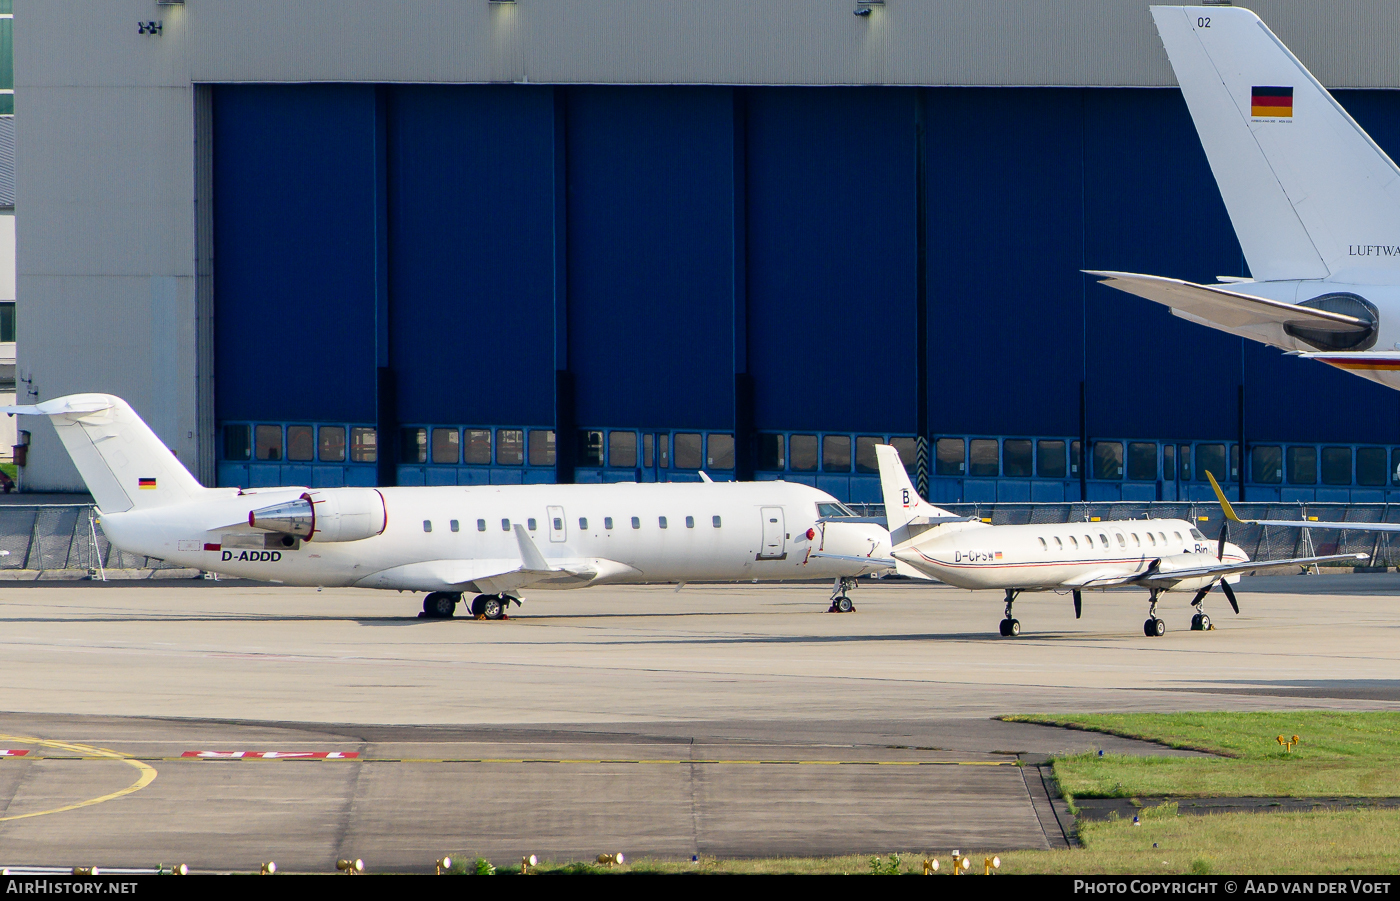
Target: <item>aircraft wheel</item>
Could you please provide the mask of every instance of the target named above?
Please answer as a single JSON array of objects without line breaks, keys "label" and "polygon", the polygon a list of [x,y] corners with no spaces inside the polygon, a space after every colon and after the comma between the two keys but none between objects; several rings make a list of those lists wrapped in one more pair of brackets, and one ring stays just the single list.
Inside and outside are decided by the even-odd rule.
[{"label": "aircraft wheel", "polygon": [[1192,616],[1190,628],[1194,631],[1202,631],[1209,629],[1209,618],[1205,614],[1199,613]]},{"label": "aircraft wheel", "polygon": [[834,606],[839,613],[848,613],[853,611],[853,604],[850,598],[843,595],[834,600]]},{"label": "aircraft wheel", "polygon": [[1159,637],[1165,634],[1166,628],[1164,621],[1158,618],[1150,618],[1144,622],[1144,634],[1149,637]]},{"label": "aircraft wheel", "polygon": [[1019,635],[1021,630],[1021,625],[1017,619],[1008,618],[1001,621],[999,625],[999,632],[1002,637],[1014,637]]},{"label": "aircraft wheel", "polygon": [[1014,637],[1019,636],[1021,629],[1021,625],[1018,620],[1013,618],[1014,619],[1009,620],[1009,636]]},{"label": "aircraft wheel", "polygon": [[501,596],[491,595],[480,598],[482,605],[482,615],[489,620],[499,620],[503,618],[505,614],[505,605]]},{"label": "aircraft wheel", "polygon": [[426,617],[431,618],[449,618],[453,617],[458,600],[458,596],[448,592],[432,592],[425,597],[423,604],[423,610]]},{"label": "aircraft wheel", "polygon": [[1211,629],[1211,622],[1209,616],[1205,614],[1200,614],[1200,629],[1203,631],[1207,631]]}]

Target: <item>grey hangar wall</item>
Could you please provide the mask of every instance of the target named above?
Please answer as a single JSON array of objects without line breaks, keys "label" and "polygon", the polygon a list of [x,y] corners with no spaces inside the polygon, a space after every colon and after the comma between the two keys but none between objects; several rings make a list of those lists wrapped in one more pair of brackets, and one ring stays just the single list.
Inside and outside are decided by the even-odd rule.
[{"label": "grey hangar wall", "polygon": [[[818,478],[765,466],[759,434],[1089,438],[1400,445],[1400,397],[1383,387],[1173,318],[1161,307],[1096,285],[1080,268],[1114,268],[1202,280],[1249,273],[1177,89],[442,85],[201,85],[209,104],[213,269],[214,415],[219,428],[329,424],[378,430],[374,464],[333,466],[240,458],[220,442],[219,482],[261,485],[309,474],[308,482],[405,484],[632,477],[620,467],[580,465],[577,431],[735,435],[732,470],[739,477]],[[556,430],[557,452],[547,466],[449,465],[405,459],[402,428]],[[1400,150],[1400,95],[1353,89],[1337,96],[1383,147]],[[870,475],[821,482],[843,499],[873,500]]]}]

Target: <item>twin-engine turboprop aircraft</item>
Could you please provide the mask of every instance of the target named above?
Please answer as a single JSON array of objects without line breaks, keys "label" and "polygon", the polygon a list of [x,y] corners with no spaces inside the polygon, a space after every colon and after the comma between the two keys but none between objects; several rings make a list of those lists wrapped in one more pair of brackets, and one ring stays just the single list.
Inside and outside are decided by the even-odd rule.
[{"label": "twin-engine turboprop aircraft", "polygon": [[888,533],[872,523],[839,521],[851,513],[827,493],[799,484],[771,482],[313,489],[294,487],[247,490],[203,487],[126,403],[111,395],[81,393],[30,406],[3,407],[3,412],[49,416],[97,504],[105,533],[118,549],[231,576],[305,586],[348,586],[428,592],[422,609],[428,617],[451,617],[463,593],[473,593],[472,614],[499,619],[523,589],[568,589],[603,584],[701,581],[775,581],[832,577],[839,603],[857,576],[887,569]]},{"label": "twin-engine turboprop aircraft", "polygon": [[1181,7],[1155,6],[1151,10],[1253,278],[1220,277],[1216,286],[1125,272],[1089,271],[1112,287],[1164,304],[1179,317],[1313,358],[1393,388],[1400,388],[1400,199],[1400,169],[1252,11],[1226,6]]},{"label": "twin-engine turboprop aircraft", "polygon": [[966,521],[919,498],[893,447],[879,445],[877,452],[893,559],[949,584],[968,589],[1004,589],[1006,614],[1000,625],[1001,636],[1019,636],[1021,623],[1012,616],[1013,603],[1022,591],[1067,591],[1072,593],[1076,618],[1082,614],[1082,590],[1140,586],[1149,591],[1149,613],[1143,629],[1147,637],[1164,635],[1166,624],[1156,615],[1159,594],[1170,591],[1193,591],[1191,630],[1210,629],[1211,623],[1202,606],[1206,595],[1218,584],[1237,614],[1239,607],[1231,586],[1245,572],[1292,568],[1327,561],[1368,559],[1366,554],[1346,554],[1252,562],[1241,548],[1227,541],[1224,529],[1217,542],[1211,542],[1192,524],[1181,520],[1157,519],[992,526],[978,521]]}]

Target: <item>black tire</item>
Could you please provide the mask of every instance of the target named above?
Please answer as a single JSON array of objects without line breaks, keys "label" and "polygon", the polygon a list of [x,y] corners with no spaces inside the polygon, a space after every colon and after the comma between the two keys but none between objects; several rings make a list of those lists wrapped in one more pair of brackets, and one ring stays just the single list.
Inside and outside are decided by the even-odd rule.
[{"label": "black tire", "polygon": [[483,608],[482,615],[489,620],[499,620],[503,618],[505,614],[507,601],[500,596],[493,595],[489,596],[483,596]]},{"label": "black tire", "polygon": [[1144,635],[1148,637],[1155,637],[1155,619],[1149,618],[1144,622]]},{"label": "black tire", "polygon": [[425,597],[423,604],[423,611],[427,618],[453,618],[458,600],[458,596],[448,592],[432,592]]},{"label": "black tire", "polygon": [[1199,631],[1203,630],[1203,614],[1198,613],[1192,616],[1190,623],[1190,629],[1193,631]]},{"label": "black tire", "polygon": [[1201,622],[1200,627],[1202,631],[1207,631],[1211,629],[1211,622],[1209,616],[1201,613]]},{"label": "black tire", "polygon": [[1013,618],[1014,619],[1009,620],[1009,637],[1018,637],[1021,631],[1021,625],[1018,620]]},{"label": "black tire", "polygon": [[999,624],[999,634],[1003,637],[1009,637],[1011,633],[1011,619],[1003,619]]},{"label": "black tire", "polygon": [[837,611],[841,613],[848,613],[853,611],[853,604],[849,597],[841,596],[834,601],[834,605]]},{"label": "black tire", "polygon": [[486,595],[478,595],[473,600],[471,604],[471,615],[475,618],[484,616],[487,597]]}]

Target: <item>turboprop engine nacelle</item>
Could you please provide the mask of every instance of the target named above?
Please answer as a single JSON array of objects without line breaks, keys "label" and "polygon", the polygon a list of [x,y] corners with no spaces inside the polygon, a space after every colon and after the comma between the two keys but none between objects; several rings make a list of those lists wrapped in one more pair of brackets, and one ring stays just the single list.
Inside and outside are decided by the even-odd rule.
[{"label": "turboprop engine nacelle", "polygon": [[381,534],[386,526],[386,511],[382,494],[374,489],[329,489],[307,492],[295,500],[251,511],[248,520],[249,526],[268,531],[294,535],[309,541],[338,542],[362,540]]}]

